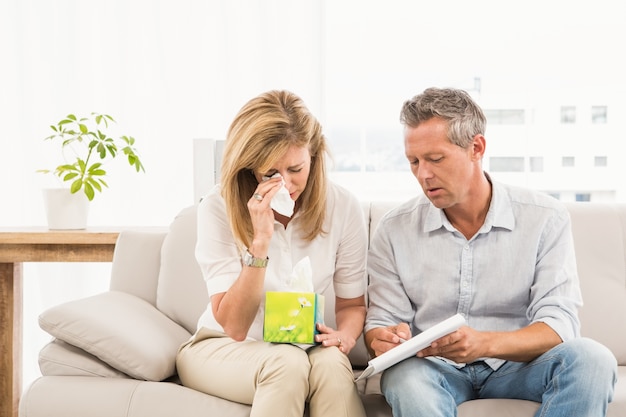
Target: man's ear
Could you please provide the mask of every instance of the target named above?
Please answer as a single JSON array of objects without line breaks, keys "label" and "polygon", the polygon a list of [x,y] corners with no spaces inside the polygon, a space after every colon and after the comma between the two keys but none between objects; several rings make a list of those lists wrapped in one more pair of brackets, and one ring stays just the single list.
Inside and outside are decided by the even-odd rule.
[{"label": "man's ear", "polygon": [[477,134],[473,137],[472,148],[472,160],[482,160],[486,150],[486,140],[483,134]]}]

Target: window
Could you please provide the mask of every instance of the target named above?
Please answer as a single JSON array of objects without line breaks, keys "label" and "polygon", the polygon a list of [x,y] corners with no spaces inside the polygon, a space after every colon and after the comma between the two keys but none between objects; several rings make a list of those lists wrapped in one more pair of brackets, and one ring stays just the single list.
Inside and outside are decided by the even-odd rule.
[{"label": "window", "polygon": [[580,202],[590,202],[591,200],[591,194],[589,193],[576,193],[575,197],[575,201]]},{"label": "window", "polygon": [[487,109],[483,111],[489,124],[498,125],[517,125],[524,124],[525,120],[525,113],[523,109]]},{"label": "window", "polygon": [[544,158],[539,156],[535,157],[529,157],[529,168],[530,172],[543,172],[544,170]]},{"label": "window", "polygon": [[524,172],[524,157],[492,157],[489,159],[490,171],[497,172]]},{"label": "window", "polygon": [[574,106],[562,106],[561,109],[561,123],[566,124],[572,124],[576,122],[576,107]]},{"label": "window", "polygon": [[606,156],[595,156],[594,159],[594,166],[597,167],[607,167],[608,165],[608,157]]},{"label": "window", "polygon": [[575,157],[571,156],[566,156],[562,157],[562,166],[565,167],[574,167],[575,165]]},{"label": "window", "polygon": [[591,120],[593,124],[606,124],[607,122],[607,106],[592,106],[591,111]]}]

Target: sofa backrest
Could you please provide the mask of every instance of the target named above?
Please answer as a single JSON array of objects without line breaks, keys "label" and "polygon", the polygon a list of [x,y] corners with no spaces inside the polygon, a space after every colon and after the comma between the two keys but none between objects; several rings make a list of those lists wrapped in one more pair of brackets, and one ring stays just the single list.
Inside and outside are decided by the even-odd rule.
[{"label": "sofa backrest", "polygon": [[[585,304],[580,313],[583,335],[599,341],[611,349],[621,364],[626,364],[626,335],[622,330],[626,324],[626,205],[583,203],[568,203],[567,207],[571,214],[573,231],[582,291]],[[159,279],[156,295],[156,307],[185,328],[191,333],[195,332],[197,320],[204,310],[208,302],[204,281],[195,259],[196,223],[196,206],[191,206],[182,210],[172,223],[161,247]],[[371,236],[383,215],[399,203],[395,202],[364,202],[362,206]],[[331,285],[325,295],[326,301],[325,322],[334,327],[334,293]],[[354,365],[365,365],[368,359],[362,337],[350,356]]]},{"label": "sofa backrest", "polygon": [[209,301],[207,292],[200,268],[195,258],[195,247],[197,234],[196,219],[197,206],[193,205],[183,209],[175,218],[171,224],[169,232],[163,242],[161,253],[161,261],[156,302],[157,308],[193,334],[197,327],[197,320],[204,311]]},{"label": "sofa backrest", "polygon": [[620,365],[626,365],[626,292],[626,204],[581,202],[566,204],[571,216],[577,263],[584,304],[580,311],[581,331],[583,335],[594,339],[606,345],[615,355]]}]

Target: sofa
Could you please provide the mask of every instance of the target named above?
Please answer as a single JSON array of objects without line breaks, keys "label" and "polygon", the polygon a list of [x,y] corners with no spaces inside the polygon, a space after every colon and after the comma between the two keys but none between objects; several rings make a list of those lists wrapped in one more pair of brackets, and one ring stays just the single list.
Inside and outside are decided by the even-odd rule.
[{"label": "sofa", "polygon": [[[196,206],[189,206],[180,212],[167,230],[150,232],[127,230],[120,233],[113,258],[110,291],[55,306],[41,313],[38,324],[51,335],[51,341],[40,351],[39,360],[42,375],[25,389],[19,405],[19,416],[24,417],[168,417],[249,416],[250,407],[201,393],[180,385],[176,377],[175,355],[179,345],[188,339],[195,330],[197,319],[208,301],[202,277],[193,255],[196,233]],[[583,335],[597,340],[611,349],[619,363],[619,377],[613,402],[609,406],[608,417],[626,417],[626,270],[626,204],[602,203],[566,203],[571,214],[581,285],[585,303],[580,312]],[[531,417],[539,405],[530,401],[480,399],[461,404],[458,409],[459,417]],[[379,374],[356,383],[369,417],[391,416],[391,411],[380,391]],[[394,206],[395,202],[362,203],[370,231],[375,229],[382,215]],[[362,337],[350,356],[356,375],[367,365],[368,358]],[[326,293],[325,321],[334,326],[334,294]]]}]

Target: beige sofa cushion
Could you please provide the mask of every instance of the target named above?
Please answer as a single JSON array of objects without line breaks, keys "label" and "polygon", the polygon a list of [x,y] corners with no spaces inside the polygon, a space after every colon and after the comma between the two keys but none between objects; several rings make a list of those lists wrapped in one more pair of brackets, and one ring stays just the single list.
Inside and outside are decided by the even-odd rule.
[{"label": "beige sofa cushion", "polygon": [[110,291],[90,297],[65,303],[51,308],[42,313],[39,318],[40,327],[58,339],[82,349],[98,358],[112,367],[136,379],[161,381],[175,374],[175,356],[180,345],[190,338],[191,334],[168,318],[143,299],[122,292]]},{"label": "beige sofa cushion", "polygon": [[578,270],[584,305],[580,310],[581,330],[582,335],[594,339],[608,347],[616,357],[620,365],[626,365],[626,333],[622,330],[626,324],[626,276],[624,272],[626,268],[626,219],[624,205],[606,205],[599,203],[568,203],[567,207],[571,215]]},{"label": "beige sofa cushion", "polygon": [[93,376],[115,378],[128,378],[128,376],[103,362],[96,357],[79,348],[57,339],[53,339],[50,343],[43,347],[39,354],[39,365],[42,375],[50,376],[55,375],[59,376],[63,375],[80,376]]},{"label": "beige sofa cushion", "polygon": [[161,252],[161,261],[157,291],[157,308],[191,333],[195,333],[197,326],[197,320],[204,311],[209,301],[206,286],[199,266],[195,258],[195,248],[197,232],[196,227],[196,205],[183,209],[176,217],[170,226],[170,230],[164,240]]}]

